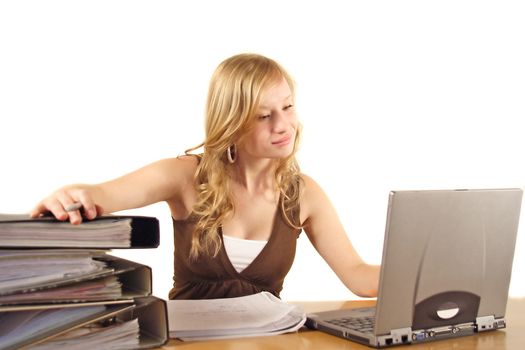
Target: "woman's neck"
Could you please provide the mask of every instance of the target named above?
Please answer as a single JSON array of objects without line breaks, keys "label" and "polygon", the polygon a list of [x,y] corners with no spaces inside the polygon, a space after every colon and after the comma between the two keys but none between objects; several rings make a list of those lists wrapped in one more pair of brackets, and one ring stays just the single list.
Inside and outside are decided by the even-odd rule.
[{"label": "woman's neck", "polygon": [[239,157],[233,167],[232,179],[237,185],[242,187],[249,193],[255,194],[260,193],[264,193],[270,190],[272,193],[275,189],[275,175],[276,165],[274,160],[270,159],[247,160]]}]

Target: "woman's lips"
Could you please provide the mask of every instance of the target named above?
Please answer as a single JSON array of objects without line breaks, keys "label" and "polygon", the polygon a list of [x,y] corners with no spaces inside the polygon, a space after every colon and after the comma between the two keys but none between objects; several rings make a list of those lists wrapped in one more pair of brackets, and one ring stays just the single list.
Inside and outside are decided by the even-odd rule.
[{"label": "woman's lips", "polygon": [[289,144],[291,140],[291,136],[287,136],[271,143],[274,145],[279,146],[283,146]]}]

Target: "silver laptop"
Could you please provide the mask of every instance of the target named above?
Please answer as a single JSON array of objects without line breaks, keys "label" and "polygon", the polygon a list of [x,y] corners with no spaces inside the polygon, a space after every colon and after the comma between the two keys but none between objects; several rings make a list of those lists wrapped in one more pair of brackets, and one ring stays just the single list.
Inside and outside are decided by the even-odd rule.
[{"label": "silver laptop", "polygon": [[370,308],[321,312],[308,315],[307,326],[312,328],[378,348],[403,344],[424,342],[506,328],[505,313],[523,191],[519,189],[490,189],[483,190],[394,191],[390,193],[377,302],[375,308]]}]

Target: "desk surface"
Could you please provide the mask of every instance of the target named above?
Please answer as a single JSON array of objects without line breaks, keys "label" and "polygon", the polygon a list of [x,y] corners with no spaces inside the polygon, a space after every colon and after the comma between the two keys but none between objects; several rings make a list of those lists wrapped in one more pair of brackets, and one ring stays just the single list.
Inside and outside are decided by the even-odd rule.
[{"label": "desk surface", "polygon": [[[274,336],[207,341],[183,342],[174,339],[160,349],[202,350],[211,349],[241,350],[246,349],[275,350],[280,349],[284,350],[295,349],[321,349],[325,350],[336,349],[372,349],[360,344],[317,331],[305,329],[298,332]],[[503,330],[485,332],[469,336],[414,345],[409,345],[411,350],[422,349],[432,350],[451,349],[521,349],[525,343],[525,299],[509,299],[506,312],[507,328]],[[347,302],[300,302],[294,303],[302,306],[307,313],[326,310],[361,307],[373,305],[376,301],[349,301]],[[402,348],[397,346],[392,349]]]}]

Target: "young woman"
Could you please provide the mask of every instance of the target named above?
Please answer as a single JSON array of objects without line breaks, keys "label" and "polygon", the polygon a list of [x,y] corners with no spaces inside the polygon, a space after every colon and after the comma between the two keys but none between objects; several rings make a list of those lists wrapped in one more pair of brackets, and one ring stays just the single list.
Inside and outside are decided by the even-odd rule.
[{"label": "young woman", "polygon": [[[174,287],[168,296],[172,299],[192,299],[234,297],[255,293],[265,290],[279,296],[285,276],[291,267],[295,254],[297,236],[304,230],[312,244],[347,287],[357,295],[371,297],[377,294],[379,267],[364,263],[350,242],[327,196],[315,181],[300,172],[295,157],[301,131],[294,109],[294,85],[290,76],[278,63],[261,55],[241,54],[227,59],[218,66],[211,79],[206,110],[206,138],[201,145],[187,151],[185,156],[161,160],[117,179],[96,185],[78,184],[61,188],[39,203],[31,213],[34,218],[49,211],[58,219],[77,224],[83,219],[76,203],[82,205],[84,218],[92,219],[101,214],[145,206],[162,200],[168,203],[173,220],[175,243],[175,262]],[[202,147],[203,154],[191,154]]]}]

